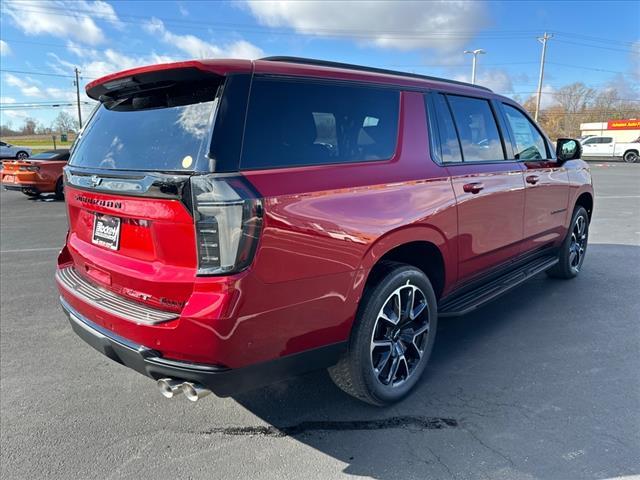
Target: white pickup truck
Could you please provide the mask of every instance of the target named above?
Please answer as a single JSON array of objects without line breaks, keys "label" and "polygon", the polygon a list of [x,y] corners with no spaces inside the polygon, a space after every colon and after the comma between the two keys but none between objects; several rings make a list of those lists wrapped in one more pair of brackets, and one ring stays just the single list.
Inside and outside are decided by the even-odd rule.
[{"label": "white pickup truck", "polygon": [[633,142],[616,142],[612,137],[604,136],[592,136],[581,142],[583,150],[582,155],[585,157],[621,157],[626,163],[631,163],[637,162],[640,158],[640,137]]}]

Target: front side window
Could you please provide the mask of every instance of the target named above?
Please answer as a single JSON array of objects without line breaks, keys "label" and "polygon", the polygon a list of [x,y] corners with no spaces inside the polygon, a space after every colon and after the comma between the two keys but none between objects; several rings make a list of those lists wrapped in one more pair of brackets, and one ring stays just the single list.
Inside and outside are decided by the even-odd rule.
[{"label": "front side window", "polygon": [[294,81],[256,77],[252,85],[244,137],[241,169],[254,169],[382,160],[390,159],[395,152],[397,137],[399,106],[399,91],[390,89],[357,85],[333,84],[309,81]]},{"label": "front side window", "polygon": [[457,128],[462,148],[463,157],[465,162],[505,160],[505,156],[499,132],[489,101],[482,99],[450,95],[446,98],[448,98]]},{"label": "front side window", "polygon": [[503,104],[505,114],[514,137],[515,145],[515,158],[522,160],[538,160],[547,158],[546,142],[540,133],[525,115],[517,109],[507,104]]},{"label": "front side window", "polygon": [[583,146],[584,145],[597,143],[598,138],[591,137],[582,142]]}]

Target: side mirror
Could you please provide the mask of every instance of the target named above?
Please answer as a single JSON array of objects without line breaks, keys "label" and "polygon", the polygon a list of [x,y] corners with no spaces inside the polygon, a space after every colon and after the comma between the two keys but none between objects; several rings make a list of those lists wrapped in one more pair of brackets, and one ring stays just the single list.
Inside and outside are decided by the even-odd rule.
[{"label": "side mirror", "polygon": [[577,159],[581,158],[582,152],[582,148],[580,143],[578,140],[566,138],[561,138],[557,140],[556,149],[556,155],[559,162],[564,162],[570,160]]}]

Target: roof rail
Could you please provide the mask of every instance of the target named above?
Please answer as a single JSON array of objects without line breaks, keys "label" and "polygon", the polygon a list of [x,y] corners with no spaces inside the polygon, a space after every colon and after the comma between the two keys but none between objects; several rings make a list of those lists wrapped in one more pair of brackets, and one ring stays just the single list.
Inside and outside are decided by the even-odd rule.
[{"label": "roof rail", "polygon": [[447,79],[443,78],[398,71],[358,65],[322,60],[299,57],[287,56],[271,56],[258,59],[265,61],[282,62],[302,64],[312,65],[352,70],[384,74],[435,81],[448,83],[472,87],[492,92],[489,88],[461,81]]}]

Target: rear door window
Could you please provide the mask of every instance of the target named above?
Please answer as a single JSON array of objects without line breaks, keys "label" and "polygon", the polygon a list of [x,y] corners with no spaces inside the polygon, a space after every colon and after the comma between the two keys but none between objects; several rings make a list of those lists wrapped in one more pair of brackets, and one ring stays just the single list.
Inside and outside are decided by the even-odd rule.
[{"label": "rear door window", "polygon": [[494,115],[488,100],[454,95],[447,95],[457,128],[462,148],[463,157],[465,162],[505,160],[505,156],[501,139]]},{"label": "rear door window", "polygon": [[537,129],[531,122],[522,112],[508,104],[503,104],[504,111],[513,135],[515,144],[515,158],[522,160],[539,160],[548,158],[546,144],[545,140]]},{"label": "rear door window", "polygon": [[254,169],[385,160],[392,158],[396,148],[399,107],[399,91],[386,88],[311,81],[299,81],[262,77],[255,77],[252,85],[246,122],[241,165],[242,169]]}]

